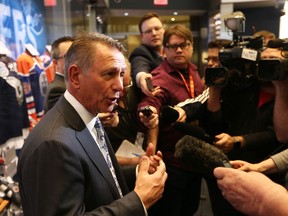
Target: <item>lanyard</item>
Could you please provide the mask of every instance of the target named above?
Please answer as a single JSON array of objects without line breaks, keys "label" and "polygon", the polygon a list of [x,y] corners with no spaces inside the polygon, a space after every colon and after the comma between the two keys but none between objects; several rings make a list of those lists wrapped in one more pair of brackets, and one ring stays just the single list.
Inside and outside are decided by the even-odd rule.
[{"label": "lanyard", "polygon": [[189,86],[188,84],[182,73],[177,70],[178,73],[182,79],[182,80],[184,83],[188,92],[193,99],[194,97],[194,81],[190,72],[188,70],[189,76]]}]

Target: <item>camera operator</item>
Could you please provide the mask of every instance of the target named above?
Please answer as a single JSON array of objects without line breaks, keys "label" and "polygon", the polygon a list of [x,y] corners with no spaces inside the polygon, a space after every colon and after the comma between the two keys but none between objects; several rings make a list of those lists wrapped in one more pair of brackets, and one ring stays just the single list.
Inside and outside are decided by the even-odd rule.
[{"label": "camera operator", "polygon": [[[275,94],[275,89],[271,81],[264,80],[253,74],[254,75],[243,77],[231,76],[228,81],[227,85],[223,87],[213,86],[210,87],[210,96],[207,102],[208,113],[204,127],[210,135],[215,135],[215,146],[223,150],[228,156],[230,160],[244,160],[252,163],[256,163],[262,161],[275,151],[281,145],[277,139],[273,127],[273,113]],[[232,207],[229,211],[229,206],[223,199],[222,193],[217,193],[217,189],[214,180],[206,181],[210,191],[214,190],[211,198],[212,206],[217,206],[216,215],[222,215],[228,211],[232,213]],[[275,175],[268,175],[271,179],[281,184],[284,184],[283,174],[277,174]],[[268,55],[270,55],[271,49],[268,48],[261,53],[261,58],[264,58]]]},{"label": "camera operator", "polygon": [[[217,182],[225,198],[236,208],[247,215],[251,215],[255,216],[262,215],[287,215],[288,210],[287,205],[288,196],[287,195],[287,189],[281,187],[268,179],[263,175],[252,171],[267,173],[280,172],[287,171],[288,167],[288,151],[287,149],[257,164],[253,164],[243,161],[232,161],[233,167],[240,170],[220,168],[214,169],[214,174],[217,179]],[[270,71],[273,75],[278,74],[282,74],[281,79],[275,79],[272,81],[275,87],[275,105],[273,119],[276,134],[279,141],[287,143],[288,133],[287,118],[288,120],[288,71],[287,63],[288,55],[287,42],[280,43],[279,47],[267,48],[262,54],[263,59],[274,59],[283,60],[276,66],[274,71]],[[260,70],[259,75],[264,75]],[[268,42],[268,46],[273,47]],[[242,171],[248,171],[247,173]]]}]

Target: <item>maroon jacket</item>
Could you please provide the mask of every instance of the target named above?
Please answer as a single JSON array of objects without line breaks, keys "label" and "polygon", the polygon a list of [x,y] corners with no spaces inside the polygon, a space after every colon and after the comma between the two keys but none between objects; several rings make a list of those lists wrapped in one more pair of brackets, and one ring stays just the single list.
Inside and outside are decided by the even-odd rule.
[{"label": "maroon jacket", "polygon": [[[168,63],[166,59],[159,66],[152,71],[153,81],[153,86],[160,86],[162,91],[161,93],[154,97],[144,97],[138,105],[138,109],[147,105],[154,106],[160,114],[161,107],[164,105],[168,105],[173,106],[191,97],[189,92],[179,73]],[[178,166],[180,165],[177,160],[177,163],[173,157],[174,153],[174,149],[175,145],[180,138],[184,135],[174,129],[173,126],[164,126],[160,124],[160,129],[158,139],[157,149],[162,151],[164,159],[167,164]],[[202,93],[204,89],[204,85],[201,80],[196,65],[189,63],[188,70],[189,74],[191,74],[194,82],[194,97],[195,97]],[[189,84],[189,80],[185,81]]]}]

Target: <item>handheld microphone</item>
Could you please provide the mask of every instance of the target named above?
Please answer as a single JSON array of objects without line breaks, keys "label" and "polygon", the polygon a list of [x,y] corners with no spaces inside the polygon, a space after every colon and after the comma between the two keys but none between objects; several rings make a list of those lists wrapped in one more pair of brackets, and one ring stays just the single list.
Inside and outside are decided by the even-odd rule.
[{"label": "handheld microphone", "polygon": [[174,125],[175,128],[179,131],[186,135],[190,135],[206,142],[210,144],[213,144],[214,140],[214,138],[210,136],[210,135],[206,133],[204,129],[196,125],[193,125],[189,123],[177,122]]},{"label": "handheld microphone", "polygon": [[163,106],[162,106],[160,114],[160,121],[165,124],[171,124],[175,122],[176,122],[179,117],[179,115],[178,111],[174,109],[174,108],[170,106],[165,105]]},{"label": "handheld microphone", "polygon": [[232,168],[228,158],[223,151],[210,144],[207,143],[192,136],[186,135],[178,141],[175,147],[175,151],[174,156],[177,159],[181,161],[186,165],[191,167],[192,169],[206,177],[213,177],[213,170],[217,167],[227,167]]}]

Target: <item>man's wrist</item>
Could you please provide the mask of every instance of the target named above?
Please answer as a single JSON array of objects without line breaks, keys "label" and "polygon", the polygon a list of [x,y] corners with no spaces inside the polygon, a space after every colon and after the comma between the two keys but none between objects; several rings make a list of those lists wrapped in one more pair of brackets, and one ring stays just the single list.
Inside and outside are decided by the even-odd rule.
[{"label": "man's wrist", "polygon": [[232,137],[234,141],[234,148],[237,149],[241,149],[242,145],[241,139],[239,137],[235,136],[236,137]]}]

